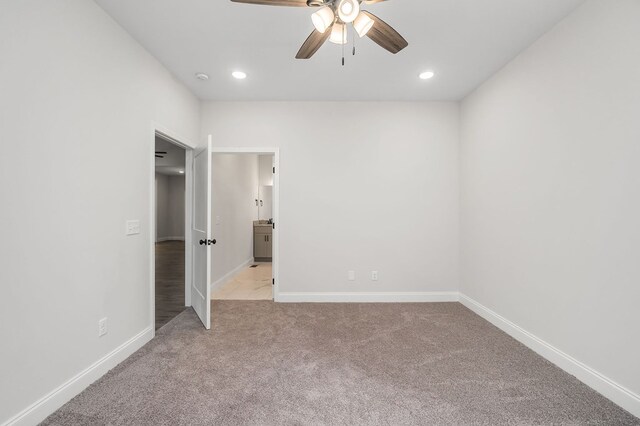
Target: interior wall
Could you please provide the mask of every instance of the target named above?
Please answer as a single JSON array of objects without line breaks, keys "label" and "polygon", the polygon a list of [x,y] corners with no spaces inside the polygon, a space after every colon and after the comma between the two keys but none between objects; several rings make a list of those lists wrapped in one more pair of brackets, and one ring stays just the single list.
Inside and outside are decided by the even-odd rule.
[{"label": "interior wall", "polygon": [[258,155],[259,179],[259,198],[261,202],[259,206],[259,220],[266,220],[273,219],[273,193],[274,177],[273,173],[274,157],[271,153],[270,155]]},{"label": "interior wall", "polygon": [[258,155],[259,169],[259,186],[273,186],[273,164],[274,158],[272,154],[267,155]]},{"label": "interior wall", "polygon": [[273,219],[273,197],[274,195],[273,186],[261,186],[259,189],[259,197],[262,203],[259,208],[259,220],[268,220]]},{"label": "interior wall", "polygon": [[[203,102],[201,135],[212,134],[215,146],[248,147],[280,147],[280,224],[280,292],[292,294],[373,294],[423,293],[458,290],[458,236],[459,214],[458,166],[459,112],[457,103],[365,103],[269,102],[241,103]],[[356,270],[356,281],[347,281],[348,270]],[[379,270],[379,281],[370,281],[371,273]]]},{"label": "interior wall", "polygon": [[173,238],[180,240],[185,238],[185,198],[186,184],[184,176],[169,176],[169,192],[170,198],[169,211],[171,219],[169,225],[167,236]]},{"label": "interior wall", "polygon": [[156,215],[156,235],[155,242],[163,241],[168,235],[168,225],[170,220],[168,208],[170,195],[169,194],[169,176],[163,174],[157,173],[155,174],[156,194],[156,207],[155,211]]},{"label": "interior wall", "polygon": [[[151,336],[150,287],[151,196],[153,171],[153,121],[176,135],[196,142],[198,135],[199,101],[92,1],[72,0],[19,0],[0,3],[0,134],[2,150],[0,157],[0,181],[13,183],[1,186],[0,233],[0,257],[7,260],[0,269],[1,294],[0,307],[0,424],[5,422],[133,338]],[[125,237],[125,221],[139,218],[142,233]],[[98,320],[108,317],[108,334],[98,338]],[[64,396],[81,389],[73,385],[62,390]],[[44,402],[47,409],[58,401],[55,397]]]},{"label": "interior wall", "polygon": [[640,226],[640,119],[640,2],[633,0],[602,1],[590,0],[462,102],[461,160],[462,212],[462,292],[502,316],[636,394],[636,414],[640,413],[640,362],[640,311],[637,304],[640,299]]},{"label": "interior wall", "polygon": [[184,240],[185,236],[185,180],[184,176],[178,176],[156,173],[156,241],[179,240]]},{"label": "interior wall", "polygon": [[258,197],[259,176],[258,161],[258,155],[242,154],[214,154],[212,164],[212,211],[213,237],[217,240],[217,244],[212,246],[212,282],[215,286],[224,282],[223,278],[227,277],[240,267],[253,260],[253,221],[258,219],[258,208],[255,201]]}]

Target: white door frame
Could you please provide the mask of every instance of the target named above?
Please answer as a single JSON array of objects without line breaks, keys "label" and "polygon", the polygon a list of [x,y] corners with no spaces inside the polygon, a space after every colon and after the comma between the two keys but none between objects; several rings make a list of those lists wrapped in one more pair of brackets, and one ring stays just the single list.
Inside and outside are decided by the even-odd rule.
[{"label": "white door frame", "polygon": [[149,240],[150,266],[150,298],[149,302],[150,316],[150,326],[152,333],[152,337],[155,337],[155,280],[156,208],[155,173],[155,139],[157,135],[185,150],[185,291],[185,307],[191,306],[191,289],[192,275],[191,266],[192,256],[191,233],[192,193],[193,177],[192,173],[193,153],[197,145],[188,139],[152,121],[151,126],[149,150],[150,165],[151,170],[149,184],[150,201]]},{"label": "white door frame", "polygon": [[[279,220],[280,212],[280,155],[279,148],[236,147],[217,147],[213,146],[212,154],[243,154],[266,155],[273,155],[275,171],[274,175],[273,200],[272,212],[275,225],[273,232],[272,259],[272,277],[274,281],[273,288],[273,301],[279,302],[279,269],[280,253],[279,249],[280,243],[279,232],[281,225]],[[212,140],[211,135],[208,140]]]}]

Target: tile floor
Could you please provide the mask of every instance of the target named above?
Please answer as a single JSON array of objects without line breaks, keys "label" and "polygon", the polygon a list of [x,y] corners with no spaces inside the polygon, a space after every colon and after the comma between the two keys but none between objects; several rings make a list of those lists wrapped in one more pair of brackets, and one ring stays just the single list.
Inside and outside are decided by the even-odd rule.
[{"label": "tile floor", "polygon": [[272,263],[254,263],[258,267],[252,268],[249,266],[242,271],[233,279],[220,288],[212,290],[212,300],[273,300],[272,289]]}]

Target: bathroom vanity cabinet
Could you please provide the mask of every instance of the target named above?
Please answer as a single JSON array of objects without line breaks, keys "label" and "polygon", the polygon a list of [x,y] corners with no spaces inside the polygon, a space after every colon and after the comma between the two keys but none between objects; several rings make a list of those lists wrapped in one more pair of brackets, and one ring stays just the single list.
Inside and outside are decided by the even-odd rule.
[{"label": "bathroom vanity cabinet", "polygon": [[253,226],[254,242],[254,257],[255,261],[272,261],[272,247],[273,225],[266,223],[261,223],[262,221],[255,221]]}]

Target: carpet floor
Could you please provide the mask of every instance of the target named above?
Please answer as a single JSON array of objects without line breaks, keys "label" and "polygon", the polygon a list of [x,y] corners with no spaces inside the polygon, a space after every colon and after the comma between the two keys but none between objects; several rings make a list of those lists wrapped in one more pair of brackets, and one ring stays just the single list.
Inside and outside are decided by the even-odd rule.
[{"label": "carpet floor", "polygon": [[158,331],[157,337],[44,421],[45,425],[454,425],[524,425],[534,424],[579,425],[640,425],[639,420],[457,303],[427,304],[278,304],[267,301],[214,301],[213,306],[213,329],[207,333],[191,310],[186,310]]}]

